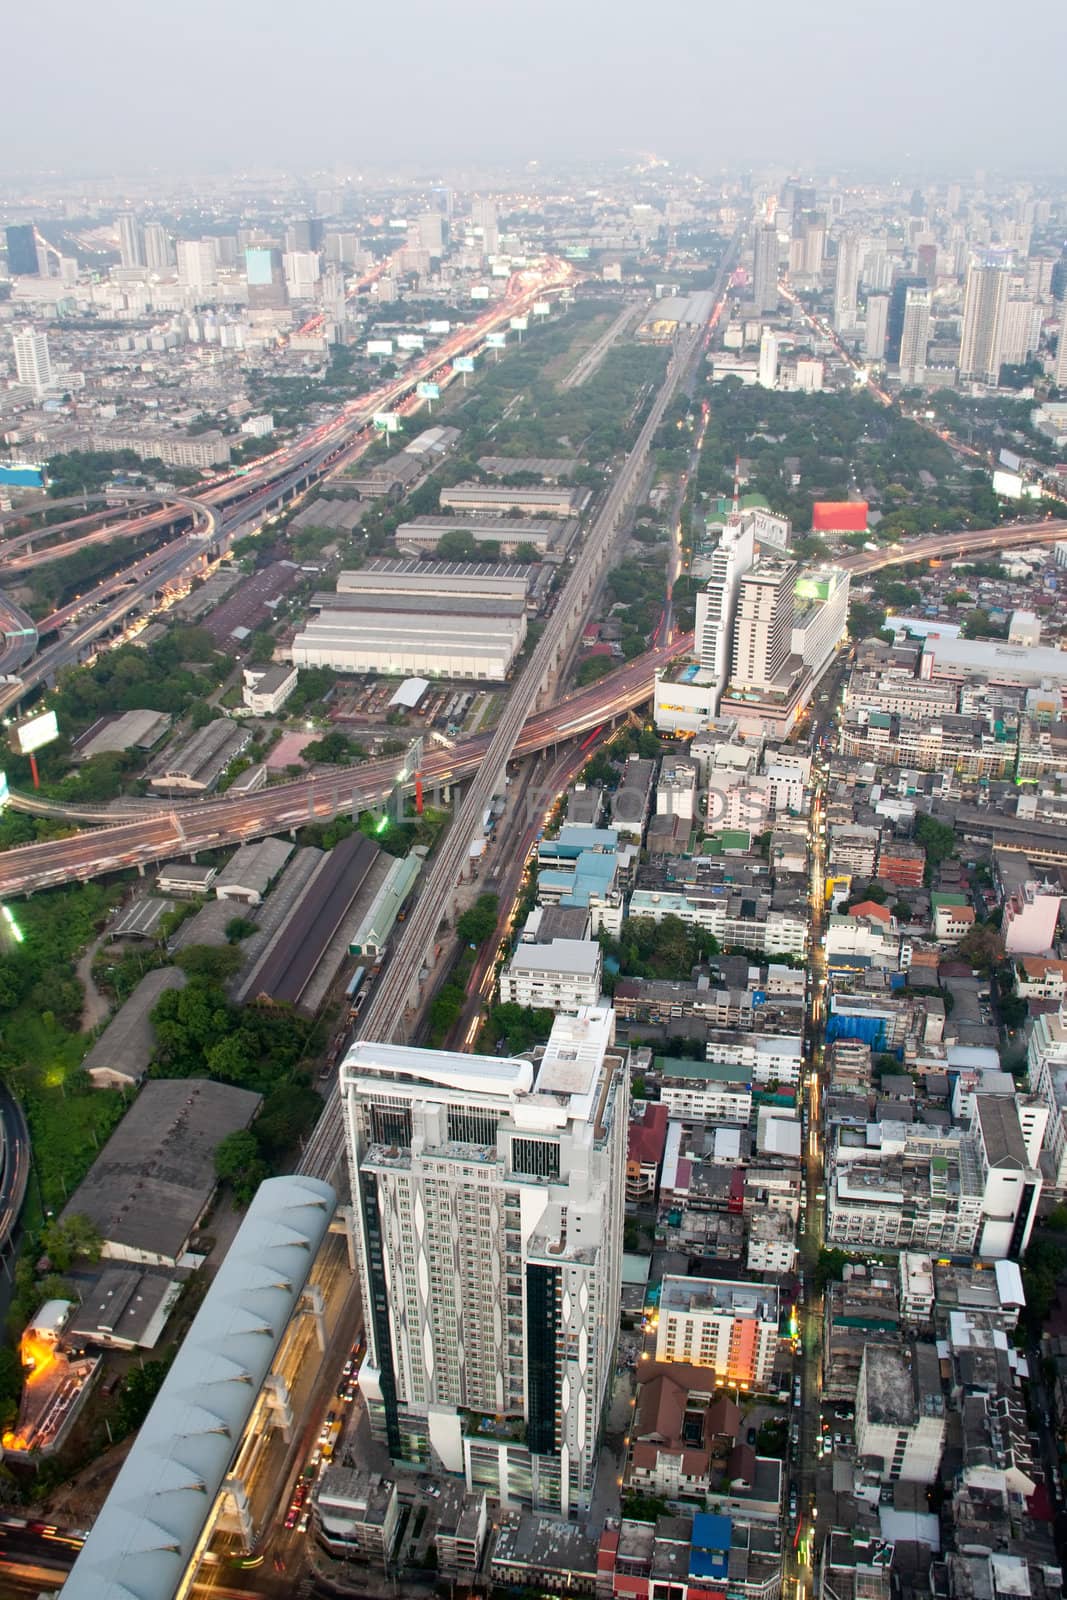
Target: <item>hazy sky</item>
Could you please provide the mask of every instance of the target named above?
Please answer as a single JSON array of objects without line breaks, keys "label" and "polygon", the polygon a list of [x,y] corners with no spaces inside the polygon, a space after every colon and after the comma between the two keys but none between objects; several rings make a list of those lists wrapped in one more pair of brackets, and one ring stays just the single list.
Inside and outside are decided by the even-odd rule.
[{"label": "hazy sky", "polygon": [[625,0],[321,0],[184,0],[176,6],[144,0],[51,0],[45,7],[6,5],[0,20],[5,68],[0,99],[0,172],[59,170],[87,174],[257,166],[380,168],[395,162],[434,169],[453,163],[599,158],[645,150],[703,169],[774,162],[794,166],[874,163],[897,170],[1029,166],[1062,171],[1067,164],[1067,105],[1061,84],[1067,56],[1067,4],[1060,0],[869,0],[682,0],[657,6]]}]

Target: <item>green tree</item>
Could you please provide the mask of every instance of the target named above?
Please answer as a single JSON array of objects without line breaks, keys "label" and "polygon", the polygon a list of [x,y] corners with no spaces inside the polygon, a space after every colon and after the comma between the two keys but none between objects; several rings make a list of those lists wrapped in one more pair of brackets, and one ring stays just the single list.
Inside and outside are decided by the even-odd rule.
[{"label": "green tree", "polygon": [[943,861],[950,858],[955,852],[956,844],[955,832],[951,826],[924,813],[917,817],[913,830],[914,838],[924,849],[926,856],[927,875],[931,877],[934,869]]},{"label": "green tree", "polygon": [[169,1363],[161,1360],[151,1360],[130,1368],[124,1380],[116,1411],[116,1418],[120,1431],[124,1434],[139,1428],[146,1418],[167,1374]]},{"label": "green tree", "polygon": [[102,1241],[99,1231],[86,1215],[79,1213],[74,1213],[47,1222],[41,1232],[41,1246],[56,1271],[66,1272],[77,1258],[93,1262],[100,1260]]},{"label": "green tree", "polygon": [[228,921],[225,928],[225,938],[230,945],[237,944],[257,931],[257,924],[244,916],[237,916]]},{"label": "green tree", "polygon": [[[241,966],[243,959],[240,952],[228,946],[219,947],[203,945],[189,945],[175,956],[175,963],[188,977],[201,979],[214,984],[222,984],[237,973]],[[232,922],[227,924],[227,938],[231,927]]]},{"label": "green tree", "polygon": [[815,1268],[814,1276],[816,1289],[822,1293],[830,1281],[842,1281],[844,1274],[844,1269],[849,1259],[845,1252],[837,1248],[822,1248],[819,1253]]},{"label": "green tree", "polygon": [[1004,943],[1000,932],[989,923],[975,923],[961,940],[957,948],[961,959],[968,962],[972,967],[986,974],[990,973],[1004,958]]},{"label": "green tree", "polygon": [[217,1146],[214,1157],[215,1171],[220,1181],[229,1183],[238,1204],[247,1205],[253,1197],[259,1185],[269,1174],[269,1168],[260,1153],[259,1143],[254,1132],[245,1128],[229,1134]]},{"label": "green tree", "polygon": [[460,915],[456,923],[456,932],[460,938],[471,945],[478,946],[493,935],[496,929],[499,912],[498,896],[493,893],[484,893],[479,895],[475,903]]}]

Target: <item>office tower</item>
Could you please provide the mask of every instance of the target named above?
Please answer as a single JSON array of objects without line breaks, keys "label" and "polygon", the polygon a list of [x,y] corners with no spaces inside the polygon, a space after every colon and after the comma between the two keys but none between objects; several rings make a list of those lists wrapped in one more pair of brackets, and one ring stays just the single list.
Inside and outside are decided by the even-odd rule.
[{"label": "office tower", "polygon": [[316,285],[320,277],[320,263],[318,253],[311,251],[290,251],[283,256],[283,265],[286,284],[291,297],[295,299],[307,299],[314,295]]},{"label": "office tower", "polygon": [[856,321],[857,293],[862,255],[859,236],[854,231],[848,231],[839,238],[835,278],[833,312],[834,327],[841,333],[853,330]]},{"label": "office tower", "polygon": [[31,328],[13,335],[13,344],[18,382],[32,389],[36,396],[43,394],[52,383],[52,371],[47,334]]},{"label": "office tower", "polygon": [[920,288],[925,287],[922,279],[914,276],[905,276],[897,279],[893,285],[890,295],[887,322],[887,334],[885,356],[888,363],[895,365],[899,363],[907,292],[911,288]]},{"label": "office tower", "polygon": [[755,310],[760,313],[775,312],[778,302],[778,237],[776,228],[772,225],[763,224],[756,226],[754,240],[753,296]]},{"label": "office tower", "polygon": [[278,249],[267,247],[248,247],[245,252],[246,276],[250,309],[282,309],[288,304],[288,295],[281,253]]},{"label": "office tower", "polygon": [[39,265],[34,224],[29,224],[7,226],[6,231],[6,246],[8,265],[8,272],[11,277],[39,275]]},{"label": "office tower", "polygon": [[286,229],[284,243],[286,253],[293,253],[309,251],[313,248],[312,229],[312,222],[310,218],[293,220]]},{"label": "office tower", "polygon": [[117,219],[121,264],[123,268],[136,268],[145,266],[145,249],[143,232],[134,214],[127,212],[119,215]]},{"label": "office tower", "polygon": [[453,214],[453,195],[451,189],[445,186],[438,186],[431,189],[431,202],[435,209],[446,218],[450,220]]},{"label": "office tower", "polygon": [[343,271],[335,264],[330,264],[321,279],[321,300],[325,317],[340,330],[346,319],[346,298],[345,281]]},{"label": "office tower", "polygon": [[825,217],[815,214],[807,224],[804,231],[804,264],[803,269],[806,276],[817,277],[821,275],[823,260],[825,253],[826,229]]},{"label": "office tower", "polygon": [[946,208],[950,216],[954,216],[959,212],[962,195],[961,185],[957,183],[952,183],[948,185],[946,196]]},{"label": "office tower", "polygon": [[373,1429],[395,1458],[437,1461],[493,1497],[563,1514],[588,1511],[595,1476],[602,1412],[613,1372],[620,1299],[628,1102],[625,1054],[614,1048],[614,1012],[601,1005],[556,1019],[541,1063],[357,1041],[343,1060],[340,1084],[352,1181],[355,1243],[366,1315],[367,1354],[359,1378]]},{"label": "office tower", "polygon": [[213,288],[217,282],[215,249],[213,241],[206,239],[197,241],[179,240],[176,247],[179,282],[185,287],[192,289]]},{"label": "office tower", "polygon": [[794,562],[764,557],[741,578],[734,625],[730,684],[731,692],[768,690],[773,688],[790,653],[794,589],[797,569]]},{"label": "office tower", "polygon": [[867,299],[864,353],[867,359],[874,362],[881,362],[884,358],[886,346],[889,297],[886,293],[871,293]]},{"label": "office tower", "polygon": [[431,255],[441,255],[444,248],[444,219],[440,212],[432,211],[418,215],[416,226],[418,248],[428,251]]},{"label": "office tower", "polygon": [[1054,299],[1062,303],[1067,301],[1067,254],[1063,254],[1053,265],[1050,282],[1050,291]]},{"label": "office tower", "polygon": [[721,532],[718,544],[710,558],[711,572],[705,587],[696,597],[694,654],[701,667],[710,675],[713,683],[712,710],[715,715],[729,675],[731,642],[741,578],[752,567],[755,557],[754,522],[750,519],[732,517]]},{"label": "office tower", "polygon": [[924,383],[930,323],[930,290],[924,287],[911,287],[906,292],[899,361],[900,382],[906,386]]},{"label": "office tower", "polygon": [[927,243],[919,246],[916,253],[917,261],[917,272],[932,289],[935,285],[937,274],[937,246],[933,243]]},{"label": "office tower", "polygon": [[1010,276],[1009,261],[1004,257],[990,253],[972,259],[968,269],[964,300],[959,373],[961,377],[995,386],[999,377],[1004,310],[1007,298]]},{"label": "office tower", "polygon": [[144,262],[149,271],[166,272],[171,264],[171,252],[169,236],[164,226],[158,223],[147,223],[144,228]]},{"label": "office tower", "polygon": [[778,339],[772,330],[764,329],[761,335],[757,381],[760,386],[773,390],[777,383],[778,361]]},{"label": "office tower", "polygon": [[471,206],[472,223],[476,231],[480,230],[483,244],[483,254],[492,255],[497,253],[499,240],[498,217],[496,203],[492,200],[474,199]]}]

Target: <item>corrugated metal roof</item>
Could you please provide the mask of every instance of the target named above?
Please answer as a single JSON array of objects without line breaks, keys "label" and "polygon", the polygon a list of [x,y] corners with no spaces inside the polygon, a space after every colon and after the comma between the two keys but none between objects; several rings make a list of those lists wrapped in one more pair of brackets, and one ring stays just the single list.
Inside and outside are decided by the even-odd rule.
[{"label": "corrugated metal roof", "polygon": [[262,1183],[62,1590],[68,1600],[173,1600],[224,1479],[332,1217],[337,1197],[329,1184],[296,1175]]}]

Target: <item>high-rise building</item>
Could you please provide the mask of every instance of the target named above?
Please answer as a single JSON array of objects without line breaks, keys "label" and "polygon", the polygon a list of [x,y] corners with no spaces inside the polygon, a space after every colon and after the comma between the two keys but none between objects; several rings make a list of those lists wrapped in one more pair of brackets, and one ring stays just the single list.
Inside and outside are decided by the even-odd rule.
[{"label": "high-rise building", "polygon": [[930,292],[928,288],[912,287],[906,291],[899,363],[900,382],[905,386],[920,385],[925,381],[926,358],[929,341],[930,313]]},{"label": "high-rise building", "polygon": [[52,370],[47,333],[31,329],[13,334],[13,344],[18,382],[31,388],[37,396],[44,393],[52,383]]},{"label": "high-rise building", "polygon": [[754,238],[753,297],[756,312],[763,313],[775,311],[778,303],[778,236],[776,228],[768,223],[756,226]]},{"label": "high-rise building", "polygon": [[162,224],[153,222],[144,225],[144,263],[150,271],[166,272],[171,265],[171,253],[170,240],[166,229]]},{"label": "high-rise building", "polygon": [[440,256],[444,248],[444,216],[438,211],[430,211],[419,215],[417,219],[417,242],[419,247],[436,256]]},{"label": "high-rise building", "polygon": [[285,252],[290,253],[308,251],[314,248],[313,241],[313,226],[311,218],[303,218],[291,222],[285,231]]},{"label": "high-rise building", "polygon": [[6,247],[9,276],[39,276],[39,265],[34,224],[9,225],[6,229]]},{"label": "high-rise building", "polygon": [[713,684],[712,703],[713,714],[718,714],[719,702],[729,675],[732,641],[738,594],[742,577],[752,567],[755,557],[755,535],[752,519],[731,518],[722,531],[710,559],[711,571],[705,587],[698,595],[696,602],[694,655],[701,667],[711,676]]},{"label": "high-rise building", "polygon": [[144,233],[134,214],[126,211],[117,218],[119,239],[121,264],[123,268],[134,268],[146,266]]},{"label": "high-rise building", "polygon": [[1067,390],[1067,311],[1061,321],[1056,358],[1053,375],[1053,381],[1060,390]]},{"label": "high-rise building", "polygon": [[179,240],[176,247],[179,282],[184,286],[193,289],[205,289],[215,287],[217,279],[216,256],[213,240],[208,239],[196,240]]},{"label": "high-rise building", "polygon": [[835,328],[840,332],[850,332],[856,324],[857,292],[862,261],[861,241],[858,234],[850,230],[842,234],[839,240],[835,278],[833,316]]},{"label": "high-rise building", "polygon": [[924,280],[916,276],[902,276],[893,283],[889,301],[885,355],[886,361],[892,365],[899,364],[907,293],[910,288],[925,287]]},{"label": "high-rise building", "polygon": [[774,687],[790,653],[794,590],[797,568],[793,561],[762,558],[741,578],[734,624],[730,680],[731,693],[768,690]]},{"label": "high-rise building", "polygon": [[307,299],[312,297],[320,277],[320,259],[315,251],[289,251],[283,257],[283,265],[286,284],[291,297],[295,299]]},{"label": "high-rise building", "polygon": [[499,235],[497,207],[495,201],[488,199],[474,199],[471,206],[471,215],[474,228],[481,233],[484,254],[488,256],[495,255],[499,247]]},{"label": "high-rise building", "polygon": [[1041,324],[1041,310],[1023,290],[1021,284],[1012,286],[1004,307],[1000,347],[1000,364],[1023,364],[1034,354],[1040,340]]},{"label": "high-rise building", "polygon": [[771,329],[765,328],[761,335],[757,381],[760,386],[772,389],[776,388],[778,367],[778,338]]},{"label": "high-rise building", "polygon": [[453,214],[453,197],[452,190],[446,186],[438,186],[431,189],[431,201],[436,210],[446,218],[450,220]]},{"label": "high-rise building", "polygon": [[288,305],[288,294],[281,253],[277,248],[262,246],[251,246],[245,250],[246,277],[250,309],[280,309]]},{"label": "high-rise building", "polygon": [[968,269],[964,300],[959,377],[993,385],[997,383],[1002,360],[1001,353],[1004,313],[1010,282],[1010,261],[1006,256],[989,253],[972,259]]},{"label": "high-rise building", "polygon": [[883,293],[869,294],[867,301],[864,349],[865,357],[871,361],[880,362],[884,359],[886,347],[889,301],[889,296]]},{"label": "high-rise building", "polygon": [[804,228],[804,247],[803,270],[806,276],[816,278],[821,275],[826,241],[826,222],[823,214],[814,214]]},{"label": "high-rise building", "polygon": [[588,1511],[594,1484],[604,1404],[613,1374],[620,1299],[628,1109],[626,1056],[614,1048],[614,1012],[604,1005],[557,1018],[541,1063],[357,1041],[342,1062],[341,1085],[353,1190],[356,1249],[366,1315],[367,1353],[359,1379],[373,1429],[397,1459],[435,1460],[507,1505],[524,1504],[562,1514]]}]

